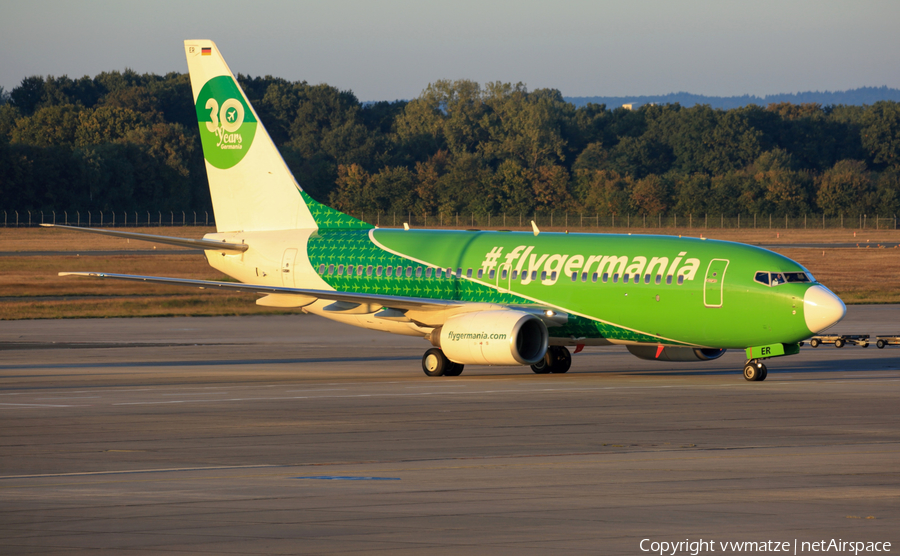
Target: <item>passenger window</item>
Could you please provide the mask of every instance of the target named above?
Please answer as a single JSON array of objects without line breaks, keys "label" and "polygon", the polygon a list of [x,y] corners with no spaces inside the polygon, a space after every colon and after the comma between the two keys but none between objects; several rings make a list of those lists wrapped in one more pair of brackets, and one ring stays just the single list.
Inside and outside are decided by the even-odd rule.
[{"label": "passenger window", "polygon": [[677,284],[679,285],[683,285],[684,281],[684,275],[679,275],[678,277]]},{"label": "passenger window", "polygon": [[339,275],[339,276],[343,274],[344,266],[345,265],[338,265],[337,270],[337,275]]},{"label": "passenger window", "polygon": [[363,274],[363,267],[362,265],[358,265],[357,267],[357,271],[356,273],[358,277],[361,277]]},{"label": "passenger window", "polygon": [[427,278],[431,278],[432,276],[433,269],[431,267],[427,267],[425,270],[425,277]]},{"label": "passenger window", "polygon": [[386,271],[385,273],[386,277],[391,277],[393,273],[393,266],[388,266],[386,267]]},{"label": "passenger window", "polygon": [[572,282],[576,282],[578,277],[578,273],[576,272],[572,272],[571,276],[571,280]]},{"label": "passenger window", "polygon": [[596,283],[598,279],[598,272],[597,274],[596,272],[592,274],[592,282]]},{"label": "passenger window", "polygon": [[457,268],[456,274],[456,278],[458,279],[462,277],[462,270],[461,268]]},{"label": "passenger window", "polygon": [[634,282],[635,284],[639,284],[641,280],[641,276],[640,274],[636,274],[635,276],[634,274]]},{"label": "passenger window", "polygon": [[380,265],[378,265],[376,269],[376,276],[380,277],[381,275],[382,277],[383,267]]},{"label": "passenger window", "polygon": [[661,275],[657,274],[655,278],[655,284],[657,285],[661,284]]},{"label": "passenger window", "polygon": [[483,276],[483,269],[478,269],[477,274],[477,278],[481,279]]},{"label": "passenger window", "polygon": [[537,279],[537,271],[532,271],[531,274],[531,280],[533,281]]},{"label": "passenger window", "polygon": [[608,281],[609,275],[608,273],[604,273],[602,277],[602,281],[603,283],[607,283]]},{"label": "passenger window", "polygon": [[[418,267],[417,266],[415,276],[416,274],[416,278],[421,278],[422,276],[422,267]],[[429,270],[429,275],[430,273],[430,267]]]},{"label": "passenger window", "polygon": [[467,268],[466,277],[471,279],[473,271],[470,267],[468,270]]},{"label": "passenger window", "polygon": [[412,276],[413,271],[413,267],[409,266],[410,267],[406,267],[406,277],[409,278]]},{"label": "passenger window", "polygon": [[587,272],[583,272],[582,275],[582,282],[586,282],[587,280],[588,273]]},{"label": "passenger window", "polygon": [[372,265],[368,265],[366,268],[366,275],[367,277],[371,277],[373,272],[373,267]]},{"label": "passenger window", "polygon": [[547,278],[547,272],[545,271],[541,271],[541,280],[546,280]]},{"label": "passenger window", "polygon": [[508,275],[508,269],[503,269],[501,272],[501,279],[507,279]]},{"label": "passenger window", "polygon": [[354,265],[348,265],[347,268],[347,274],[348,276],[352,276],[354,272]]},{"label": "passenger window", "polygon": [[673,276],[670,274],[666,276],[666,283],[667,285],[671,285],[673,280]]},{"label": "passenger window", "polygon": [[324,264],[320,264],[318,272],[320,273],[318,274],[324,274],[326,270],[326,265]]},{"label": "passenger window", "polygon": [[[614,273],[613,276],[613,283],[617,283],[618,281],[619,275],[618,273]],[[627,277],[626,280],[627,282]]]},{"label": "passenger window", "polygon": [[[623,283],[627,283],[629,282],[630,274],[627,274],[627,273],[623,275]],[[615,282],[615,279],[614,280]]]},{"label": "passenger window", "polygon": [[492,281],[495,278],[496,272],[494,269],[491,269],[489,273],[489,277]]},{"label": "passenger window", "polygon": [[514,270],[512,272],[511,279],[513,280],[517,279],[518,273],[518,271]]},{"label": "passenger window", "polygon": [[328,275],[332,275],[334,271],[334,265],[332,264],[328,266]]}]

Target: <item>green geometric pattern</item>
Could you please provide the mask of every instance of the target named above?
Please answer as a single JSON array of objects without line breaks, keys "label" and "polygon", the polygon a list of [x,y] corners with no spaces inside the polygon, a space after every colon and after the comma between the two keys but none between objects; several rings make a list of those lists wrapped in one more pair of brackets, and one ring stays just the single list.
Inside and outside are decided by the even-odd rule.
[{"label": "green geometric pattern", "polygon": [[[308,244],[308,257],[315,271],[319,272],[320,265],[325,265],[326,273],[319,276],[336,290],[370,294],[517,305],[533,305],[531,301],[510,293],[502,293],[493,288],[467,279],[447,278],[445,274],[439,279],[425,277],[425,266],[383,250],[371,242],[366,229],[337,229],[321,229],[310,237]],[[655,337],[634,332],[570,314],[568,323],[564,326],[548,328],[550,335],[554,337],[578,337],[595,338],[600,337],[654,343],[659,340]],[[403,267],[403,276],[376,276],[374,270],[371,276],[366,276],[365,268],[370,265],[374,268]],[[343,222],[364,224],[368,229],[373,227],[343,214]],[[356,268],[361,265],[363,269],[363,276],[358,276]],[[328,275],[328,265],[334,265],[334,274]],[[416,278],[417,268],[422,268],[422,277]],[[312,213],[315,201],[307,200]],[[353,265],[353,273],[349,276],[347,265]],[[337,276],[338,265],[343,265],[343,272]],[[411,276],[407,278],[406,271],[408,267],[412,267]],[[318,205],[334,213],[340,213],[323,205]],[[337,222],[336,218],[322,221]],[[313,211],[317,224],[319,219]],[[324,218],[332,218],[327,213]]]},{"label": "green geometric pattern", "polygon": [[374,226],[354,218],[335,209],[329,207],[316,201],[301,189],[300,193],[316,224],[320,229],[324,228],[329,229],[363,229],[367,230],[373,228]]}]

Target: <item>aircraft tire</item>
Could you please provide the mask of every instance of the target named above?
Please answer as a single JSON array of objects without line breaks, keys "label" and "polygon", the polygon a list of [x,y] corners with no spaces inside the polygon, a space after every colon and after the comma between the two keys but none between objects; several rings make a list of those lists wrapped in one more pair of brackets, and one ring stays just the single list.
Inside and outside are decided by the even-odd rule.
[{"label": "aircraft tire", "polygon": [[764,365],[760,365],[760,377],[756,380],[761,381],[762,381],[766,380],[767,376],[767,367]]},{"label": "aircraft tire", "polygon": [[747,363],[744,368],[743,374],[745,379],[748,381],[758,381],[761,374],[761,370],[753,363]]},{"label": "aircraft tire", "polygon": [[572,360],[570,352],[566,347],[560,346],[553,346],[548,349],[553,349],[553,356],[554,360],[551,369],[552,373],[560,374],[565,373],[570,369]]},{"label": "aircraft tire", "polygon": [[551,372],[553,363],[552,353],[551,351],[552,347],[549,347],[541,360],[531,366],[531,368],[535,374],[547,374]]},{"label": "aircraft tire", "polygon": [[444,376],[458,376],[462,373],[464,369],[464,365],[458,363],[450,362],[448,368],[444,372]]},{"label": "aircraft tire", "polygon": [[440,349],[436,348],[431,348],[424,353],[422,360],[422,364],[423,372],[428,376],[433,377],[444,376],[451,365],[453,365],[446,357]]}]

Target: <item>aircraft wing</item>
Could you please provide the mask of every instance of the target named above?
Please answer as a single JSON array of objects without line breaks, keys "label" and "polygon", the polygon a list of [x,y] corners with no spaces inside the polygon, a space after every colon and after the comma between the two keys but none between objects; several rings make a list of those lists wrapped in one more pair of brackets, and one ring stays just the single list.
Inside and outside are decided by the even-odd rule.
[{"label": "aircraft wing", "polygon": [[51,227],[123,238],[178,246],[198,249],[221,251],[233,251],[242,252],[247,250],[249,246],[243,243],[236,243],[220,242],[202,239],[192,239],[139,233],[108,230],[51,224],[40,224],[44,227]]},{"label": "aircraft wing", "polygon": [[[456,309],[468,309],[498,307],[497,304],[386,295],[247,284],[241,283],[106,273],[98,272],[60,272],[58,276],[82,276],[195,287],[202,289],[215,289],[261,293],[276,297],[288,297],[301,298],[300,303],[270,306],[295,307],[302,307],[310,304],[319,299],[351,304],[348,309],[362,304],[377,305],[401,312],[420,316],[413,319],[421,322],[442,323],[443,319],[438,311],[452,311]],[[547,326],[562,326],[568,321],[568,315],[553,308],[530,304],[526,305],[504,305],[508,308],[533,314],[543,320]],[[429,313],[434,316],[424,316]]]},{"label": "aircraft wing", "polygon": [[386,307],[404,310],[417,309],[415,310],[442,309],[465,305],[467,302],[424,298],[407,297],[297,288],[214,281],[106,273],[98,272],[60,272],[58,276],[82,276],[154,283],[197,287],[201,289],[214,289],[307,297],[360,304],[379,304]]}]

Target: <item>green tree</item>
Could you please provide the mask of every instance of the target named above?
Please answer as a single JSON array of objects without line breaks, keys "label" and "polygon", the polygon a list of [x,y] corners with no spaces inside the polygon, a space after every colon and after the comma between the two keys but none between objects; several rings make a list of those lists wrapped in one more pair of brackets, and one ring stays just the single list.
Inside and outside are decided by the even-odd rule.
[{"label": "green tree", "polygon": [[852,215],[869,213],[872,191],[872,180],[864,162],[857,160],[841,160],[820,176],[818,182],[817,203],[819,207],[826,215],[835,216],[842,214]]},{"label": "green tree", "polygon": [[639,214],[650,215],[655,215],[665,213],[669,205],[669,193],[667,184],[659,175],[651,175],[635,181],[630,192],[630,205],[633,211]]},{"label": "green tree", "polygon": [[882,101],[876,103],[867,109],[862,118],[862,128],[861,133],[863,146],[868,152],[874,164],[882,164],[892,166],[900,166],[900,104],[893,102]]}]

